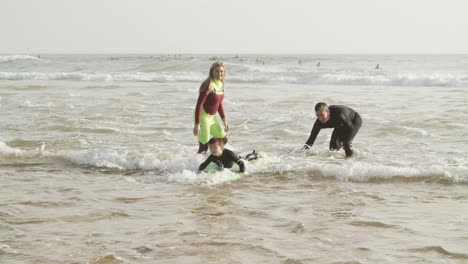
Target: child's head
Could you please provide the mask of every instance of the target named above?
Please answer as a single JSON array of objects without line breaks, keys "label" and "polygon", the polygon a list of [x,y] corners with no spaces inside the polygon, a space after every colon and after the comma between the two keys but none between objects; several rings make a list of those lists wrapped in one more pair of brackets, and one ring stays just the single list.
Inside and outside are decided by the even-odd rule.
[{"label": "child's head", "polygon": [[224,145],[226,144],[227,140],[227,138],[211,138],[209,142],[208,141],[210,151],[212,155],[216,156],[220,156],[222,153],[224,149]]}]

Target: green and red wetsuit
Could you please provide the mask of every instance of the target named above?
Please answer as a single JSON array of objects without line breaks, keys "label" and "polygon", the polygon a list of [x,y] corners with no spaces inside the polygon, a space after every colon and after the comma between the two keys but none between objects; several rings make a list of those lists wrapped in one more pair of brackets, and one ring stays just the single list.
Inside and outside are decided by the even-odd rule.
[{"label": "green and red wetsuit", "polygon": [[[223,120],[223,122],[226,118],[222,102],[224,98],[224,85],[222,81],[218,80],[212,80],[202,83],[195,110],[195,124],[200,124],[200,130],[198,135],[199,145],[198,153],[205,152],[208,148],[207,142],[210,140],[210,135],[217,138],[224,138],[226,135],[223,127],[215,116],[217,111]],[[211,89],[209,89],[211,85]]]}]

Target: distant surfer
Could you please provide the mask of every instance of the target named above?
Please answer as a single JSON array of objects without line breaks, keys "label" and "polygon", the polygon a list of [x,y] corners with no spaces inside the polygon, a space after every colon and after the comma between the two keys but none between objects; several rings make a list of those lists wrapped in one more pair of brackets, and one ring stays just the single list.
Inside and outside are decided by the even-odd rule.
[{"label": "distant surfer", "polygon": [[330,150],[340,150],[343,146],[347,157],[352,156],[353,152],[352,145],[353,140],[360,128],[362,123],[360,115],[352,109],[346,106],[334,105],[327,106],[327,103],[320,102],[315,105],[315,113],[317,118],[312,129],[309,137],[303,148],[304,149],[309,149],[313,144],[318,134],[322,128],[334,128],[331,137],[329,146]]},{"label": "distant surfer", "polygon": [[[195,122],[193,130],[193,134],[198,137],[199,145],[198,153],[206,152],[208,148],[207,144],[210,139],[210,134],[214,137],[221,138],[225,138],[226,134],[229,130],[229,126],[227,121],[222,102],[224,98],[224,90],[225,68],[224,64],[221,62],[214,62],[210,68],[208,78],[203,81],[199,89],[199,95],[195,110]],[[223,121],[224,127],[222,127],[216,116],[217,111]]]},{"label": "distant surfer", "polygon": [[380,69],[380,67],[378,63],[375,68],[376,69]]},{"label": "distant surfer", "polygon": [[320,60],[317,64],[317,67],[320,67]]}]

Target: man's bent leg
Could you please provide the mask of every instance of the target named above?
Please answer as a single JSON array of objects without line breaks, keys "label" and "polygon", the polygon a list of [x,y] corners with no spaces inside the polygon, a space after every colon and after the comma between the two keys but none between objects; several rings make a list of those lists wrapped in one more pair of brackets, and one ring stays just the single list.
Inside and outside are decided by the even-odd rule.
[{"label": "man's bent leg", "polygon": [[344,148],[346,156],[349,157],[353,155],[352,142],[350,141],[344,143]]},{"label": "man's bent leg", "polygon": [[336,150],[340,150],[343,146],[343,141],[342,143],[341,139],[337,138],[336,141]]},{"label": "man's bent leg", "polygon": [[348,157],[353,155],[352,142],[354,138],[358,132],[362,124],[362,120],[359,114],[357,112],[356,115],[354,119],[353,120],[353,129],[351,129],[346,137],[346,140],[344,140],[344,146],[345,152]]},{"label": "man's bent leg", "polygon": [[329,145],[329,149],[332,150],[336,150],[340,149],[338,147],[337,141],[338,143],[338,136],[340,132],[339,129],[335,128],[332,133]]}]

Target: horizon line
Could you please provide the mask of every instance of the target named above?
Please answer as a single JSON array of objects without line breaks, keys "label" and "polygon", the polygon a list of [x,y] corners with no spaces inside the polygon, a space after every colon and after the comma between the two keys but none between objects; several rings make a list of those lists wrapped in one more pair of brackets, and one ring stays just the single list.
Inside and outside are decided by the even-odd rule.
[{"label": "horizon line", "polygon": [[386,52],[378,53],[360,53],[358,52],[354,53],[342,52],[332,53],[303,53],[285,52],[271,53],[265,52],[261,53],[249,52],[244,53],[228,52],[227,53],[221,52],[218,53],[216,52],[209,53],[205,52],[166,52],[162,53],[144,52],[77,52],[12,52],[14,53],[6,52],[7,53],[0,52],[0,55],[166,55],[170,56],[177,55],[205,55],[209,56],[218,55],[232,55],[236,56],[245,55],[468,55],[468,53],[422,53],[413,52],[415,53],[405,52],[392,52],[384,53]]}]

